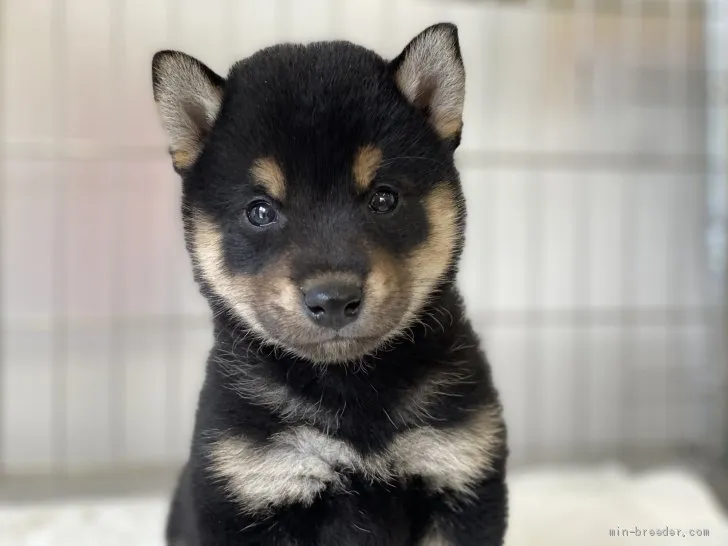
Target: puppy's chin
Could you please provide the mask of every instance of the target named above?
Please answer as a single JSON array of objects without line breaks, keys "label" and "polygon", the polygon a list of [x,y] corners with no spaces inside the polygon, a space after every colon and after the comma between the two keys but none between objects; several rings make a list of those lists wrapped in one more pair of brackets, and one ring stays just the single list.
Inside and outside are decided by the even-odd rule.
[{"label": "puppy's chin", "polygon": [[332,364],[354,362],[359,360],[363,357],[376,351],[383,343],[383,339],[371,337],[369,338],[339,338],[321,342],[298,344],[294,346],[287,346],[287,349],[299,357],[316,363],[327,364]]}]

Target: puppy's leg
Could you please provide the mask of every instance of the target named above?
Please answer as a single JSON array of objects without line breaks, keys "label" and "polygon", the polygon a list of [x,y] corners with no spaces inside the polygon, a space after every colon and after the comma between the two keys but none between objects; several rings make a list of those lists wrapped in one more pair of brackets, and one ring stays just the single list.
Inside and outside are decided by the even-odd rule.
[{"label": "puppy's leg", "polygon": [[475,486],[471,495],[459,493],[441,493],[435,500],[435,506],[429,528],[418,546],[503,546],[507,527],[507,488],[502,473],[485,479]]}]

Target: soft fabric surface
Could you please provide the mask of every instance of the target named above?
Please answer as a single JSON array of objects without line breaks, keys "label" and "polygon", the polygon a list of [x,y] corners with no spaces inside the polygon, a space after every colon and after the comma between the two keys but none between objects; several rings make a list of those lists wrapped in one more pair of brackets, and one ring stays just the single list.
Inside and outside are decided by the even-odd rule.
[{"label": "soft fabric surface", "polygon": [[[647,474],[631,475],[621,469],[608,467],[582,470],[537,470],[512,474],[510,479],[511,497],[511,518],[507,546],[548,546],[668,545],[728,546],[728,519],[705,486],[692,475],[676,470],[665,470]],[[0,507],[0,545],[29,546],[162,546],[162,530],[167,508],[166,499],[151,499],[90,501],[65,505],[11,506]],[[647,530],[647,536],[610,536],[609,530],[615,529]],[[685,536],[650,536],[650,530],[661,531],[685,532]],[[689,529],[709,530],[710,537],[689,537]]]}]

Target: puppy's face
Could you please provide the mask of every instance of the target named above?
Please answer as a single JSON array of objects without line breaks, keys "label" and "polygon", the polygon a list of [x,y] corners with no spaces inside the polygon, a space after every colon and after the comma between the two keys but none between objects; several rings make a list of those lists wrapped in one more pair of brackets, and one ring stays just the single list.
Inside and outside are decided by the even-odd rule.
[{"label": "puppy's face", "polygon": [[465,208],[452,155],[460,140],[464,91],[464,75],[455,26],[435,25],[417,36],[396,59],[388,62],[369,50],[344,42],[278,46],[261,51],[235,65],[224,80],[198,61],[178,52],[159,52],[153,62],[154,91],[176,171],[182,176],[186,237],[197,277],[215,310],[231,312],[264,341],[316,362],[340,362],[360,358],[405,331],[415,320],[442,282],[452,280],[463,237]]}]

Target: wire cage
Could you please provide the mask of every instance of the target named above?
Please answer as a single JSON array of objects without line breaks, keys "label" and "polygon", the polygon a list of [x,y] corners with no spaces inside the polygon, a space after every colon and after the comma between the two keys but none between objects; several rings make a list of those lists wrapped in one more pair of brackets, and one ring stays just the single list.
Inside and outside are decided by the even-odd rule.
[{"label": "wire cage", "polygon": [[0,56],[0,242],[0,491],[16,496],[27,480],[124,476],[115,484],[129,485],[128,477],[176,469],[186,455],[196,399],[211,338],[209,314],[192,281],[179,218],[179,183],[170,166],[151,97],[150,60],[155,49],[183,49],[223,74],[231,62],[273,42],[345,38],[392,56],[426,25],[447,19],[458,24],[467,74],[465,132],[457,157],[469,205],[467,240],[460,281],[470,315],[490,355],[506,409],[514,464],[608,460],[651,465],[674,460],[712,473],[725,468],[728,443],[725,264],[726,234],[726,53],[728,49],[728,8],[719,0],[535,0],[516,2],[437,0],[154,0],[1,0]]}]

